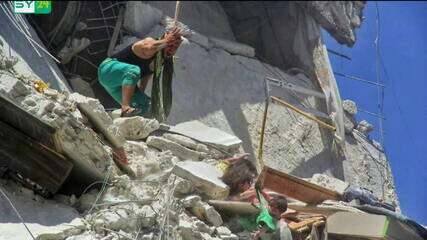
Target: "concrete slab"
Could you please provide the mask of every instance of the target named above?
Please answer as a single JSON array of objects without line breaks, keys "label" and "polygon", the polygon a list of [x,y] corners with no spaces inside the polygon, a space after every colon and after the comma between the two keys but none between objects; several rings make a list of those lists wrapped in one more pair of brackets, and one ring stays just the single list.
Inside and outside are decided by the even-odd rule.
[{"label": "concrete slab", "polygon": [[235,136],[231,135],[216,128],[209,127],[205,125],[199,121],[194,120],[188,122],[180,123],[175,126],[171,127],[169,131],[181,134],[200,141],[206,143],[210,143],[227,150],[238,147],[242,142],[240,139]]},{"label": "concrete slab", "polygon": [[197,190],[204,194],[211,199],[216,199],[220,200],[224,199],[228,196],[229,192],[229,187],[219,178],[223,175],[220,171],[213,166],[203,162],[186,161],[182,162],[178,162],[173,169],[172,172],[178,176],[191,181]]},{"label": "concrete slab", "polygon": [[[24,220],[29,229],[37,240],[56,239],[64,239],[69,236],[80,233],[84,228],[84,224],[80,216],[75,209],[63,204],[48,200],[45,200],[39,197],[32,195],[32,197],[30,192],[25,192],[19,191],[19,188],[15,188],[16,191],[6,190],[6,193]],[[4,196],[0,195],[0,239],[16,240],[31,239],[31,237],[7,201]],[[5,186],[0,182],[2,189]]]},{"label": "concrete slab", "polygon": [[409,239],[414,240],[421,240],[422,238],[412,230],[409,226],[387,216],[362,213],[338,212],[327,218],[327,231],[330,236],[343,237],[348,237],[351,239],[356,238],[389,240],[387,239],[401,240],[405,240]]}]

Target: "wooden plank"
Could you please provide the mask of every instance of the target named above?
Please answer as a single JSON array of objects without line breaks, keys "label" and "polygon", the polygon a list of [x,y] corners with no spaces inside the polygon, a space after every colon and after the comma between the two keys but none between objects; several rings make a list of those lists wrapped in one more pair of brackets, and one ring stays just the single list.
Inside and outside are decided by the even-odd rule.
[{"label": "wooden plank", "polygon": [[259,209],[255,208],[250,202],[228,201],[220,200],[211,200],[210,199],[209,204],[213,206],[219,211],[223,211],[234,214],[248,215],[253,214],[259,213]]},{"label": "wooden plank", "polygon": [[301,201],[306,203],[310,203],[314,204],[323,202],[325,200],[338,200],[342,199],[342,196],[336,192],[317,185],[303,180],[288,174],[278,171],[265,165],[258,179],[258,183],[260,187],[268,189],[284,195]]},{"label": "wooden plank", "polygon": [[55,149],[56,151],[60,151],[60,150],[56,141],[56,129],[52,126],[44,122],[38,118],[29,113],[0,93],[0,120],[10,125],[43,144]]},{"label": "wooden plank", "polygon": [[73,165],[68,159],[42,144],[37,142],[11,126],[1,121],[0,122],[0,166],[4,166],[19,173],[25,178],[29,179],[43,187],[52,193],[56,193],[64,182],[73,167]]},{"label": "wooden plank", "polygon": [[310,96],[314,96],[319,98],[324,99],[326,98],[324,94],[320,92],[316,91],[312,89],[305,88],[292,83],[283,81],[269,77],[266,77],[266,80],[268,80],[268,83],[273,85],[279,87],[294,91],[301,94]]}]

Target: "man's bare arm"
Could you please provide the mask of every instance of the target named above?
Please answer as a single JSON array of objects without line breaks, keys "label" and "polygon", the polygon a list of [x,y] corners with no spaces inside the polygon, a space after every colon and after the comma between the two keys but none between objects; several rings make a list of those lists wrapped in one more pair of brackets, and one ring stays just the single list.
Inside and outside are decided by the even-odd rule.
[{"label": "man's bare arm", "polygon": [[158,51],[165,47],[166,47],[167,43],[166,39],[156,40],[152,38],[148,37],[133,44],[132,49],[133,52],[139,57],[143,59],[148,59],[153,57],[156,53]]}]

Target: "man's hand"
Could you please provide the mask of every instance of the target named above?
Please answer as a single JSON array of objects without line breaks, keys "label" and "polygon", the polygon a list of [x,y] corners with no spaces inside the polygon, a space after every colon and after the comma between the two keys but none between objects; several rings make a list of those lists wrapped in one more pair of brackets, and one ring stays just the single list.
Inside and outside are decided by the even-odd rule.
[{"label": "man's hand", "polygon": [[173,29],[165,34],[164,40],[165,40],[167,45],[165,49],[165,54],[168,56],[173,56],[176,52],[182,42],[181,33],[181,31],[176,27],[173,28]]}]

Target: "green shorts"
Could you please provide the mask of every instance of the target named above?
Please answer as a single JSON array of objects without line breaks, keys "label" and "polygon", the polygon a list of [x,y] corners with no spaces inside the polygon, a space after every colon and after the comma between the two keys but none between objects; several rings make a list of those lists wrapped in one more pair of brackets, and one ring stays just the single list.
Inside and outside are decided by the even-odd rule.
[{"label": "green shorts", "polygon": [[[121,105],[122,101],[122,86],[127,85],[136,86],[140,78],[140,74],[141,70],[138,66],[118,61],[117,59],[111,58],[106,58],[100,65],[98,69],[98,79],[100,83],[106,90],[114,99],[118,103]],[[131,100],[131,107],[141,109],[141,115],[146,113],[149,108],[150,104],[150,99],[144,92],[143,94],[137,86]]]}]

